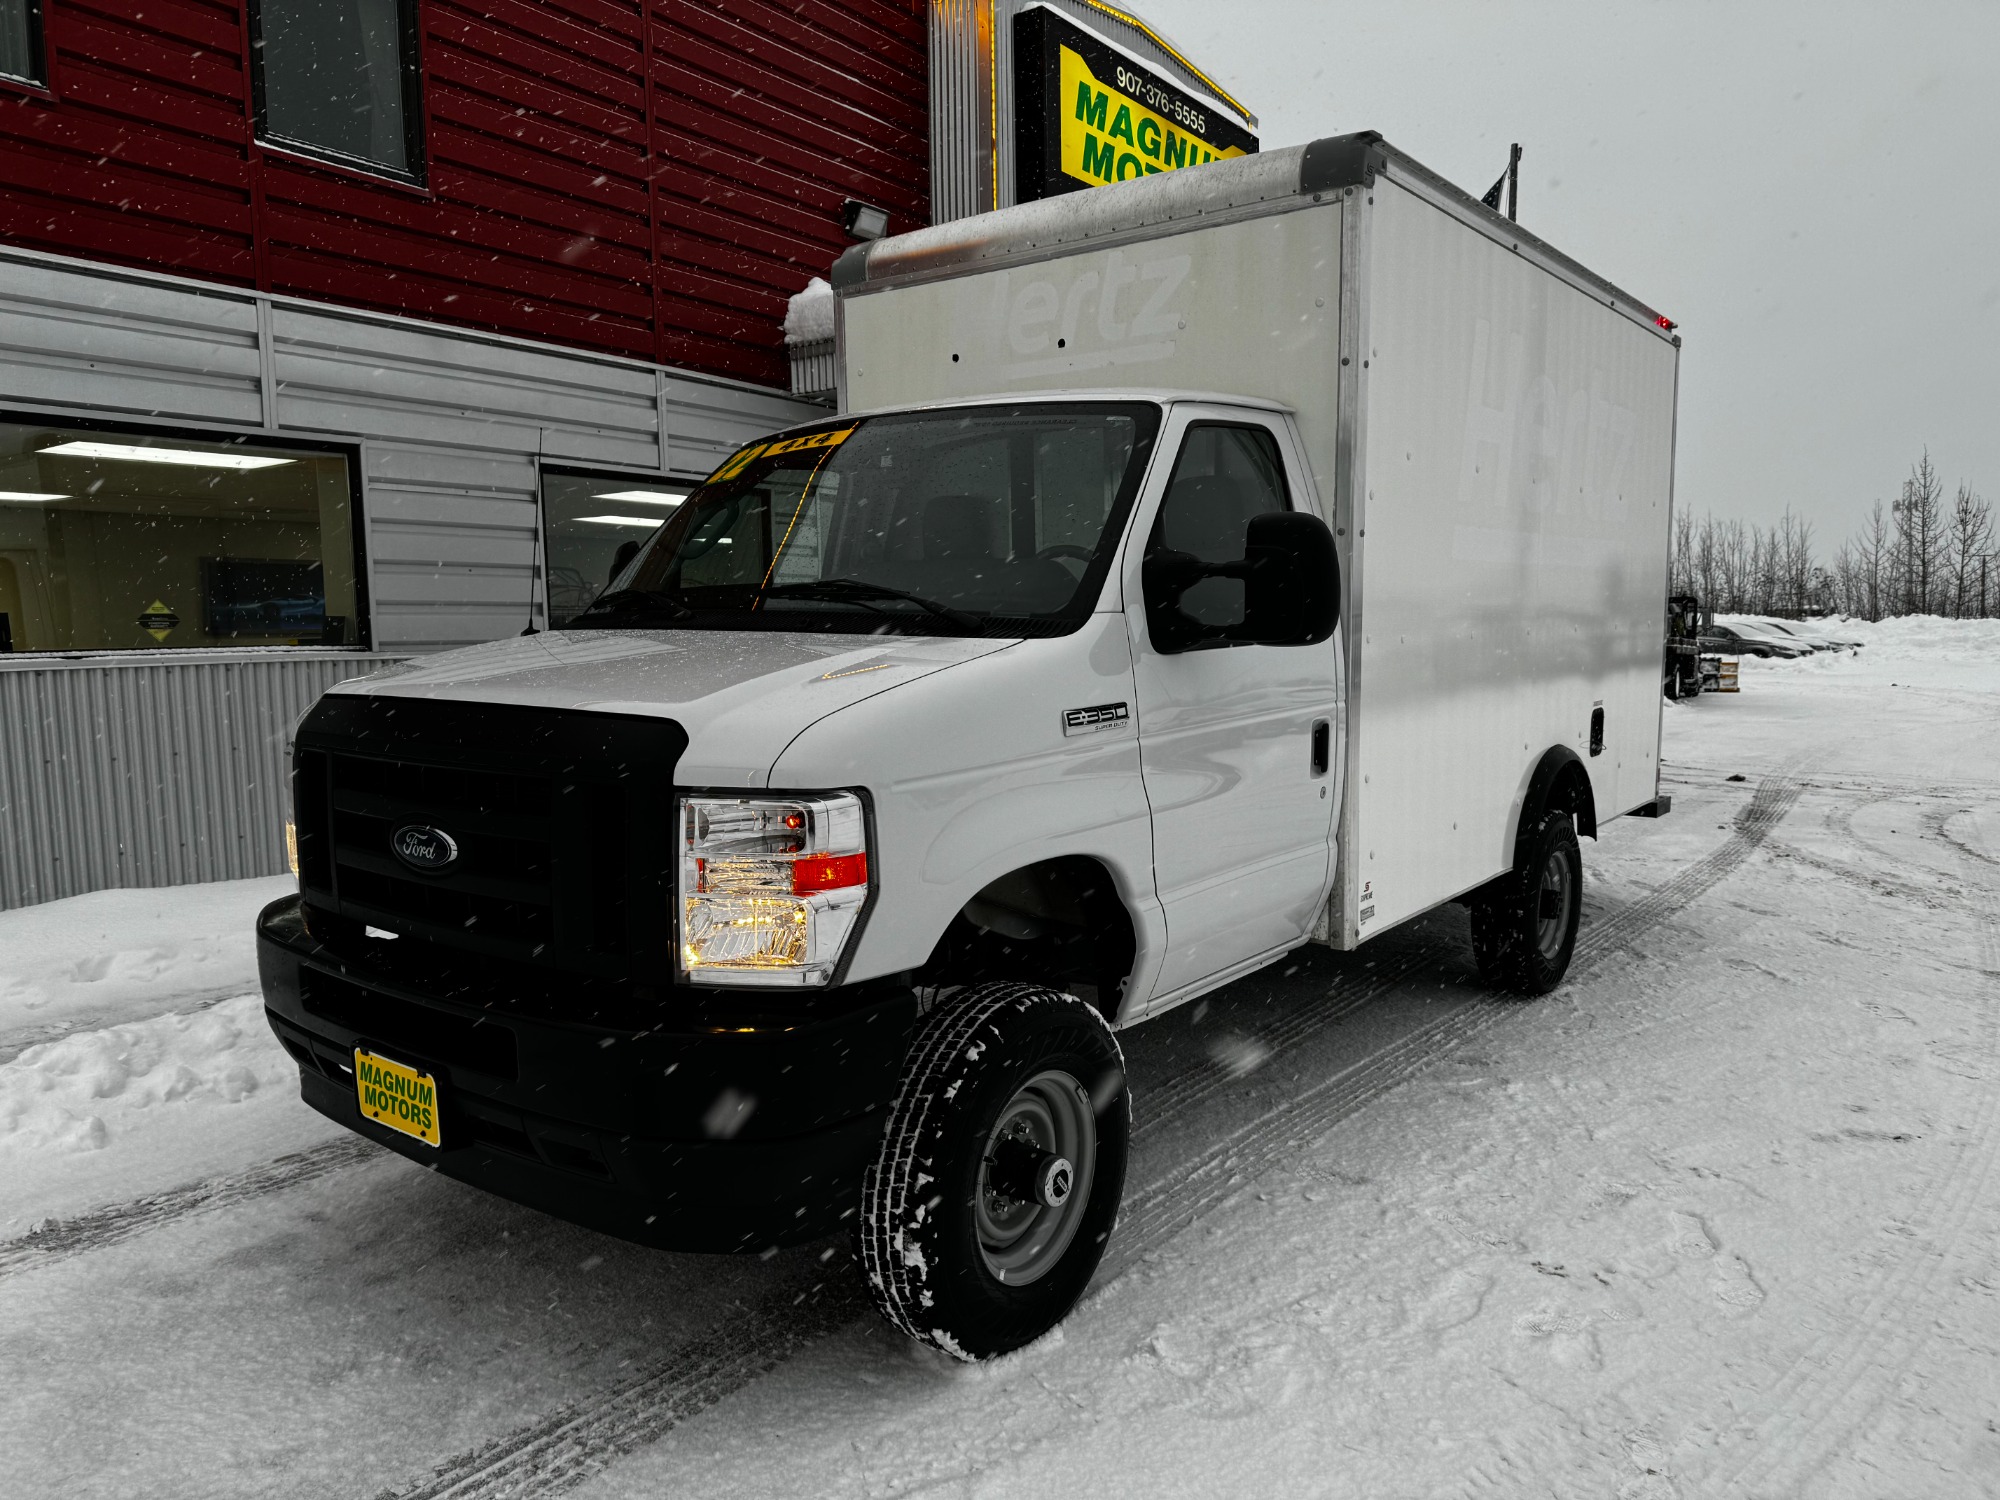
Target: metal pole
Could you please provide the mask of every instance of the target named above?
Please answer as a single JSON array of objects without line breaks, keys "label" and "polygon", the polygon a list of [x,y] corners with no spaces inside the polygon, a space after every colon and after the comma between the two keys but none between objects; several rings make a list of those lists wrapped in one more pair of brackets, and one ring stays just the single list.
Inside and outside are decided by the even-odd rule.
[{"label": "metal pole", "polygon": [[1510,221],[1518,221],[1518,171],[1523,149],[1519,143],[1513,143],[1510,148],[1510,157],[1507,175],[1508,189],[1508,204],[1507,215]]}]

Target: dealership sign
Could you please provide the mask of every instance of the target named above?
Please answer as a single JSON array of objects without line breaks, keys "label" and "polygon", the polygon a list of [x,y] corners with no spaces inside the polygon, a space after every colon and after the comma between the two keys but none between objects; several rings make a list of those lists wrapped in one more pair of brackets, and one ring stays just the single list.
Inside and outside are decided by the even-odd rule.
[{"label": "dealership sign", "polygon": [[1016,199],[1026,201],[1256,152],[1258,140],[1214,103],[1184,91],[1126,53],[1048,9],[1036,6],[1015,17]]}]

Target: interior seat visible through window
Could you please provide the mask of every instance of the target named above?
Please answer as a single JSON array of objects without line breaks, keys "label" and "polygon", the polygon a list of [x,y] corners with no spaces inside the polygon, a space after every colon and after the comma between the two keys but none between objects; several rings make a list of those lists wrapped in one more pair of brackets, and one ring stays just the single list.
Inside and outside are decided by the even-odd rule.
[{"label": "interior seat visible through window", "polygon": [[[1248,522],[1258,515],[1287,512],[1291,507],[1274,434],[1262,427],[1211,423],[1190,426],[1148,543],[1147,556],[1178,551],[1210,565],[1242,562]],[[1181,596],[1180,610],[1202,625],[1235,625],[1243,620],[1243,587],[1240,579],[1207,578],[1187,589]]]}]

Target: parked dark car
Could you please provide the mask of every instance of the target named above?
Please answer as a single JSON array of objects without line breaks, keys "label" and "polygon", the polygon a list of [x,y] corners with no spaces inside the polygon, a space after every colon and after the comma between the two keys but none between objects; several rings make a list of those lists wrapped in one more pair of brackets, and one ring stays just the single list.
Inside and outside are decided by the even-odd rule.
[{"label": "parked dark car", "polygon": [[1766,658],[1792,659],[1810,654],[1810,648],[1803,643],[1789,645],[1772,638],[1748,634],[1728,625],[1716,623],[1706,627],[1701,638],[1701,650],[1705,653],[1715,653]]},{"label": "parked dark car", "polygon": [[1805,622],[1758,619],[1751,624],[1768,635],[1781,635],[1796,639],[1815,650],[1858,650],[1863,642],[1834,637],[1814,628],[1811,624]]}]

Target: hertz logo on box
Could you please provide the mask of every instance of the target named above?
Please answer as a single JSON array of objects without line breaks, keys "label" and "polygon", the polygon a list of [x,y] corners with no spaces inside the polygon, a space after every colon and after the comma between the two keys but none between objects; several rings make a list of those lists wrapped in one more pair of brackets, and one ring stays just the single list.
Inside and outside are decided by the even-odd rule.
[{"label": "hertz logo on box", "polygon": [[1218,103],[1193,96],[1089,32],[1038,6],[1015,17],[1016,199],[1027,201],[1257,152],[1258,140]]}]

